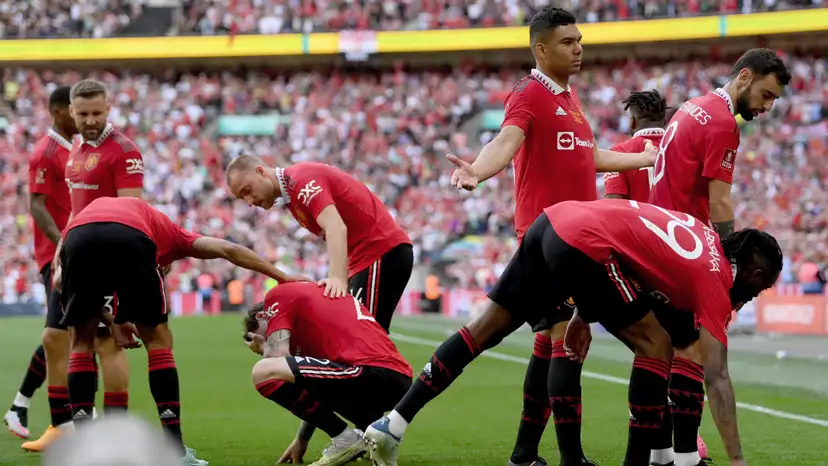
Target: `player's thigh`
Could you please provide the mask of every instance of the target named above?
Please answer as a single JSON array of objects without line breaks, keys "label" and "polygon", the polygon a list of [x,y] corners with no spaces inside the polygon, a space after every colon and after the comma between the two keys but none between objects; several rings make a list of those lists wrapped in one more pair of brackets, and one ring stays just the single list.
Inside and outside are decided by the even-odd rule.
[{"label": "player's thigh", "polygon": [[100,241],[101,237],[99,231],[93,227],[98,224],[90,224],[73,229],[67,233],[64,247],[61,253],[63,264],[63,280],[62,291],[59,297],[63,312],[60,324],[67,326],[79,326],[91,321],[98,321],[106,306],[111,305],[111,297],[114,293],[115,285],[114,277],[117,272],[111,259],[113,251],[109,251]]},{"label": "player's thigh", "polygon": [[566,276],[572,248],[557,236],[545,215],[541,215],[529,229],[513,257],[489,293],[489,298],[512,315],[516,319],[527,323],[535,330],[546,330],[563,317],[559,311],[559,304],[564,302],[569,296],[569,280]]},{"label": "player's thigh", "polygon": [[630,347],[637,356],[660,359],[666,362],[671,361],[673,352],[671,342],[669,336],[660,324],[655,315],[651,312],[647,312],[644,316],[632,323],[621,328],[612,329],[612,333],[629,347]]},{"label": "player's thigh", "polygon": [[690,351],[699,338],[699,330],[696,324],[694,316],[692,312],[681,311],[669,305],[661,303],[654,303],[654,313],[662,327],[666,330],[671,339],[673,347],[678,351]]},{"label": "player's thigh", "polygon": [[410,244],[402,244],[393,248],[371,267],[373,271],[369,272],[367,285],[363,303],[376,320],[385,330],[389,331],[392,318],[399,302],[410,279],[413,267],[413,250]]},{"label": "player's thigh", "polygon": [[44,284],[46,292],[47,310],[45,322],[45,328],[50,329],[54,329],[63,331],[68,330],[66,326],[60,323],[63,317],[63,312],[60,301],[60,292],[52,288],[52,269],[50,263],[45,266],[41,271],[41,278]]},{"label": "player's thigh", "polygon": [[347,391],[343,396],[333,402],[334,411],[363,430],[374,421],[393,408],[401,400],[412,384],[412,379],[406,375],[384,368],[364,366],[362,372],[350,383],[342,388]]},{"label": "player's thigh", "polygon": [[115,319],[116,323],[132,322],[143,327],[155,327],[168,322],[167,302],[163,278],[155,262],[156,247],[149,239],[137,236],[129,242],[122,256],[130,266],[122,268],[117,285],[118,305]]}]

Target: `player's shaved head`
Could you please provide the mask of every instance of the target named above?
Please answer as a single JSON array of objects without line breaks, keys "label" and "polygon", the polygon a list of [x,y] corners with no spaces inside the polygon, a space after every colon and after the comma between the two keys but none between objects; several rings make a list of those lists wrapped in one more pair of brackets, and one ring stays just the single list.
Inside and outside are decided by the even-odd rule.
[{"label": "player's shaved head", "polygon": [[247,155],[239,155],[228,164],[225,181],[232,194],[237,198],[245,201],[248,205],[261,207],[267,209],[271,208],[281,192],[273,178],[273,170],[266,165],[263,160],[255,156]]}]

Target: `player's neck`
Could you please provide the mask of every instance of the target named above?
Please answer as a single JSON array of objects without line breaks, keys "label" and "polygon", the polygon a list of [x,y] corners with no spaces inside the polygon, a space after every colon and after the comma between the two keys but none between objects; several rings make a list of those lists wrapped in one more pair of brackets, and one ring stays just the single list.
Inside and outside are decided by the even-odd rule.
[{"label": "player's neck", "polygon": [[73,136],[68,133],[59,127],[53,124],[52,129],[52,130],[62,137],[67,141],[71,141],[73,137]]},{"label": "player's neck", "polygon": [[568,88],[569,75],[559,73],[542,66],[540,63],[536,63],[536,68],[547,77],[564,89]]},{"label": "player's neck", "polygon": [[281,197],[283,193],[282,194],[281,184],[279,178],[277,174],[278,168],[268,168],[266,172],[270,181],[276,192],[276,198]]},{"label": "player's neck", "polygon": [[638,123],[633,131],[634,132],[650,129],[662,129],[663,125],[656,122],[651,122],[643,121]]},{"label": "player's neck", "polygon": [[735,105],[738,100],[738,92],[733,84],[733,81],[728,81],[721,89],[730,97],[730,101]]}]

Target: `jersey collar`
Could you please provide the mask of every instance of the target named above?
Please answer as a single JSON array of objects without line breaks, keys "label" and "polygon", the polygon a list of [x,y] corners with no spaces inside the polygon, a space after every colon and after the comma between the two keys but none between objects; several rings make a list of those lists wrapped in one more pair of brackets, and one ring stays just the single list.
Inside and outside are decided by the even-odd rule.
[{"label": "jersey collar", "polygon": [[66,139],[60,134],[52,128],[50,128],[47,133],[47,136],[67,150],[71,151],[73,146],[71,142]]},{"label": "jersey collar", "polygon": [[665,134],[665,130],[662,128],[647,128],[638,131],[633,134],[633,137],[662,136]]},{"label": "jersey collar", "polygon": [[531,70],[531,76],[533,77],[548,89],[554,95],[558,95],[564,92],[564,91],[569,92],[571,89],[568,84],[565,89],[559,85],[537,68]]},{"label": "jersey collar", "polygon": [[285,181],[284,170],[285,169],[276,167],[275,172],[276,178],[279,184],[280,189],[281,193],[280,199],[282,204],[286,205],[290,204],[290,197],[287,190],[287,186]]},{"label": "jersey collar", "polygon": [[97,140],[89,141],[84,141],[84,143],[96,148],[98,148],[105,140],[114,130],[113,126],[111,124],[107,124],[106,126]]},{"label": "jersey collar", "polygon": [[712,92],[723,99],[727,104],[730,111],[731,115],[735,115],[735,112],[731,97],[728,94],[724,89],[718,88]]}]

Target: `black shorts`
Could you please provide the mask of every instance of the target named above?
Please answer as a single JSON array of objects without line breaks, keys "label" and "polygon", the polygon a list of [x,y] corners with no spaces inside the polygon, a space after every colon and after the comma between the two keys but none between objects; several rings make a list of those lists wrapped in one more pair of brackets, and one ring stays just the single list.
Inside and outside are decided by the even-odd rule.
[{"label": "black shorts", "polygon": [[358,299],[379,324],[388,332],[394,312],[410,279],[413,267],[413,249],[411,244],[400,244],[391,249],[369,267],[357,273],[350,278],[349,285],[351,294]]},{"label": "black shorts", "polygon": [[636,280],[632,279],[628,269],[610,257],[602,264],[597,263],[579,250],[569,245],[558,236],[545,214],[541,214],[529,229],[517,251],[489,294],[489,298],[519,319],[525,321],[536,331],[546,330],[560,322],[568,321],[573,315],[574,307],[567,299],[572,298],[582,318],[589,322],[599,322],[610,331],[623,328],[641,319],[650,309],[650,301]]},{"label": "black shorts", "polygon": [[61,330],[67,330],[68,328],[60,322],[63,317],[63,313],[60,300],[60,291],[52,290],[52,265],[50,261],[41,271],[40,274],[45,287],[47,303],[47,309],[45,327]]},{"label": "black shorts", "polygon": [[673,347],[682,350],[687,348],[698,341],[700,333],[699,328],[696,324],[695,318],[692,312],[681,311],[666,304],[658,302],[654,302],[653,311],[659,322],[666,331],[671,339]]},{"label": "black shorts", "polygon": [[64,315],[61,323],[68,326],[79,326],[99,318],[103,311],[114,313],[116,323],[132,322],[143,325],[155,326],[166,322],[168,318],[162,277],[156,263],[156,247],[150,238],[140,231],[119,223],[93,223],[72,228],[66,235],[61,255],[63,274],[62,300]]},{"label": "black shorts", "polygon": [[412,378],[389,369],[370,366],[348,366],[324,359],[297,356],[287,358],[287,362],[293,373],[297,384],[305,388],[314,400],[330,404],[333,411],[352,423],[359,429],[364,430],[373,422],[392,409],[401,400],[412,384]]}]

